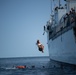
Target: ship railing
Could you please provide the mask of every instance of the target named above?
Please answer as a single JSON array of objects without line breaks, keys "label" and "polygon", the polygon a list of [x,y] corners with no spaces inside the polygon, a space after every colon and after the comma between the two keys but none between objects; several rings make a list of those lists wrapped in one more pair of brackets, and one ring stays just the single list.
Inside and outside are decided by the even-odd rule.
[{"label": "ship railing", "polygon": [[71,21],[71,19],[72,17],[69,18],[68,16],[65,21],[64,23],[64,20],[59,23],[60,24],[52,28],[53,31],[51,32],[53,33],[49,32],[49,39],[52,39],[53,40],[64,33],[71,29],[75,26],[75,21]]},{"label": "ship railing", "polygon": [[[58,32],[62,29],[60,28],[67,28],[68,26],[73,27],[71,26],[75,26],[75,19],[74,21],[72,20],[73,18],[70,14],[68,18],[67,16],[65,21],[64,22],[64,17],[62,17],[62,21],[59,22],[59,25],[56,26],[56,32]],[[75,16],[75,15],[74,14],[74,16]]]}]

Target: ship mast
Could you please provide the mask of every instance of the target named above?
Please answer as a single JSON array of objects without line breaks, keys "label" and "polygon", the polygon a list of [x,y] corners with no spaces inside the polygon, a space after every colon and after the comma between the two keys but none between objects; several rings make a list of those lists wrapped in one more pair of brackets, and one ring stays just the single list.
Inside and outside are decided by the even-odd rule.
[{"label": "ship mast", "polygon": [[51,15],[52,13],[52,0],[51,1]]},{"label": "ship mast", "polygon": [[61,5],[60,3],[60,0],[59,1],[59,9]]}]

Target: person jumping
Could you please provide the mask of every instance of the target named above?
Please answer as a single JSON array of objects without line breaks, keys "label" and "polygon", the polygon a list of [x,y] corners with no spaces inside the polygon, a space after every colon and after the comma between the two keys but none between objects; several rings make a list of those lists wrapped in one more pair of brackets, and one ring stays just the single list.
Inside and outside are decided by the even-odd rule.
[{"label": "person jumping", "polygon": [[41,44],[39,40],[38,39],[36,44],[38,47],[39,51],[42,51],[43,54],[44,50],[43,52],[44,49],[44,46]]}]

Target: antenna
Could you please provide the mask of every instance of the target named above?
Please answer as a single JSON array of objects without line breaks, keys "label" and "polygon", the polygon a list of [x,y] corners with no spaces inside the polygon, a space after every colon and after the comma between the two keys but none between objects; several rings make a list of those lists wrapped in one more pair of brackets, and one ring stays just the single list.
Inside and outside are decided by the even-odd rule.
[{"label": "antenna", "polygon": [[51,16],[53,11],[52,10],[52,0],[50,0],[51,4]]},{"label": "antenna", "polygon": [[59,1],[59,9],[61,5],[60,3],[60,0]]}]

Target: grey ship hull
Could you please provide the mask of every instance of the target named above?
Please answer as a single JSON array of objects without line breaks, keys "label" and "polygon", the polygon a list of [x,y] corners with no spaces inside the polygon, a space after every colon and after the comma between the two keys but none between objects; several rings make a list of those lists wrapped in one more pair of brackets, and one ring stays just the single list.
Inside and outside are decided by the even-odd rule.
[{"label": "grey ship hull", "polygon": [[53,40],[51,38],[48,42],[48,46],[50,59],[52,59],[58,61],[72,64],[76,64],[76,45],[74,33],[73,28],[71,28],[71,29],[67,31]]},{"label": "grey ship hull", "polygon": [[[44,29],[47,33],[48,47],[50,59],[51,59],[62,62],[71,64],[75,64],[76,66],[76,0],[63,0],[66,1],[66,7],[65,5],[63,6],[60,2],[62,0],[59,0],[59,5],[59,6],[53,8],[51,5],[51,9],[52,8],[54,12],[52,13],[51,11],[51,19],[48,21],[47,22],[46,27],[45,25]],[[57,1],[58,0],[53,0],[53,2]]]}]

